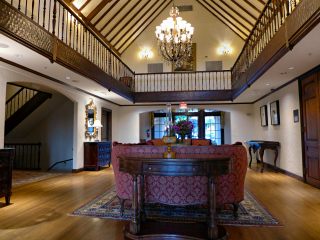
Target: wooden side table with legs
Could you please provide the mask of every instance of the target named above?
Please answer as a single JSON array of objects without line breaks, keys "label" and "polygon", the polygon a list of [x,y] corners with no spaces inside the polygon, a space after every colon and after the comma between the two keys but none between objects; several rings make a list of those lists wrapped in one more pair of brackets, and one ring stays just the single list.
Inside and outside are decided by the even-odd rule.
[{"label": "wooden side table with legs", "polygon": [[[131,155],[119,156],[119,171],[130,173],[133,179],[132,214],[131,222],[125,226],[124,231],[125,239],[148,239],[152,240],[167,239],[188,239],[192,240],[209,239],[228,239],[228,232],[221,226],[217,225],[215,218],[216,203],[215,194],[215,178],[221,175],[231,174],[233,170],[233,158],[228,156],[218,155],[208,156],[197,154],[184,154],[183,158],[179,158],[179,153],[176,159],[163,159],[161,154],[158,156],[155,154],[146,155],[132,154]],[[173,176],[206,176],[209,178],[208,185],[209,194],[208,195],[208,204],[207,223],[192,223],[192,228],[189,223],[178,223],[155,221],[146,221],[144,184],[144,175]],[[140,174],[140,202],[138,202],[138,178]]]}]

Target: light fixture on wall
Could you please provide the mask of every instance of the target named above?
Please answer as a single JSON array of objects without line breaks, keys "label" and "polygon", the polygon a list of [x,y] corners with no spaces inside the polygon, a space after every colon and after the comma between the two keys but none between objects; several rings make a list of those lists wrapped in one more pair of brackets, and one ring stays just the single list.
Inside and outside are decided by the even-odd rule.
[{"label": "light fixture on wall", "polygon": [[180,103],[180,109],[187,109],[187,103]]},{"label": "light fixture on wall", "polygon": [[227,55],[227,54],[231,53],[232,49],[231,50],[230,46],[229,46],[224,45],[218,49],[219,54]]},{"label": "light fixture on wall", "polygon": [[92,127],[96,127],[96,140],[94,141],[100,141],[97,139],[98,133],[98,127],[103,127],[100,121],[101,120],[95,120],[93,125],[92,126]]},{"label": "light fixture on wall", "polygon": [[152,56],[152,52],[146,49],[144,50],[140,53],[140,57],[145,59],[146,60],[150,57]]},{"label": "light fixture on wall", "polygon": [[193,34],[194,30],[190,23],[188,23],[180,17],[178,17],[179,13],[178,8],[174,6],[174,0],[173,2],[173,6],[170,11],[170,17],[163,21],[160,26],[156,26],[156,36],[158,41],[159,53],[162,57],[164,61],[168,63],[172,62],[176,62],[176,64],[180,64],[182,59],[183,59],[189,55],[191,51],[192,41]]}]

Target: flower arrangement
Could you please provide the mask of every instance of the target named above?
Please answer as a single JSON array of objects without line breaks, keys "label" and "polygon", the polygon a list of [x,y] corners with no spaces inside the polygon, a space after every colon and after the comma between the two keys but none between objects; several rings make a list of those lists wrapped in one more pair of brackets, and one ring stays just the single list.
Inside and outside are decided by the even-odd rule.
[{"label": "flower arrangement", "polygon": [[182,120],[180,121],[176,123],[175,123],[173,127],[176,133],[180,135],[184,135],[183,136],[191,134],[191,133],[193,129],[193,123],[190,121]]}]

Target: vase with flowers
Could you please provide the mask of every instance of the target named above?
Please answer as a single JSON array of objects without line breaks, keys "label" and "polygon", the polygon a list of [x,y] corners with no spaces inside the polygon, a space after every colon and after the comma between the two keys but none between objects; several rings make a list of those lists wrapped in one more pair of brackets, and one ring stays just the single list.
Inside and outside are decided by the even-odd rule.
[{"label": "vase with flowers", "polygon": [[193,127],[193,123],[190,121],[182,120],[174,124],[173,129],[174,127],[175,132],[181,136],[181,143],[183,143],[183,139],[184,141],[186,135],[190,135],[192,133]]}]

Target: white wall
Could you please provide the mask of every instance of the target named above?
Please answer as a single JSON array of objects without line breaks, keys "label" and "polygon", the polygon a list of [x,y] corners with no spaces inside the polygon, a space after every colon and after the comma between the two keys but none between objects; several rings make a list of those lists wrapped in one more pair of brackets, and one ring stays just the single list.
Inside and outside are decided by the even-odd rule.
[{"label": "white wall", "polygon": [[[226,118],[225,131],[228,135],[225,142],[228,144],[233,143],[239,141],[243,142],[244,141],[251,140],[254,135],[252,126],[253,124],[253,104],[225,104],[223,105],[193,105],[192,107],[197,108],[195,107],[201,108],[214,109],[220,111],[224,111],[230,114],[230,119]],[[139,142],[140,130],[139,128],[140,124],[140,114],[143,113],[158,110],[165,109],[165,104],[162,106],[143,106],[121,107],[119,110],[119,115],[122,117],[119,120],[119,140],[117,141],[124,143],[135,143]]]},{"label": "white wall", "polygon": [[[88,141],[94,141],[95,139],[85,137],[85,106],[93,99],[94,102],[97,108],[97,119],[101,119],[101,108],[103,107],[112,110],[112,135],[113,139],[117,140],[119,135],[118,128],[119,130],[119,122],[118,120],[119,116],[118,112],[119,106],[113,104],[93,97],[92,96],[75,90],[36,75],[3,63],[0,64],[0,77],[1,91],[5,91],[2,95],[0,91],[1,96],[0,100],[4,103],[2,105],[0,101],[0,110],[1,116],[0,122],[3,126],[0,131],[1,135],[0,144],[3,145],[4,127],[4,114],[6,82],[14,82],[18,81],[21,82],[34,83],[45,86],[59,92],[70,99],[73,103],[73,109],[67,108],[74,114],[70,113],[70,115],[74,115],[73,122],[73,136],[71,145],[66,144],[69,150],[73,146],[73,169],[79,169],[83,168],[83,154],[84,156],[83,142]],[[50,148],[49,152],[54,153],[53,149],[57,149],[60,143],[54,140],[54,143]],[[50,131],[54,131],[53,127]],[[67,141],[71,141],[68,137]],[[57,144],[57,146],[53,146],[53,145]]]},{"label": "white wall", "polygon": [[[176,6],[185,5],[193,5],[193,11],[189,12],[182,12],[178,15],[181,17],[194,27],[194,31],[193,42],[197,44],[196,57],[196,71],[205,71],[205,61],[223,61],[223,69],[226,70],[231,68],[243,47],[244,41],[229,28],[205,9],[205,8],[195,1],[189,0],[180,1],[182,0],[174,2]],[[168,6],[141,34],[122,54],[121,58],[131,69],[137,73],[147,73],[147,63],[162,63],[161,57],[158,54],[157,40],[155,34],[156,26],[159,26],[163,21],[169,17],[169,12],[173,4],[169,4]],[[217,49],[223,45],[230,45],[232,52],[226,56],[218,54]],[[143,49],[148,49],[154,54],[147,61],[139,57]],[[172,72],[171,63],[169,66],[164,63],[164,72]]]},{"label": "white wall", "polygon": [[[300,118],[299,122],[294,123],[293,118],[293,110],[298,109],[300,113],[298,81],[296,81],[254,104],[254,138],[258,140],[279,141],[281,145],[279,148],[279,154],[277,162],[277,166],[283,169],[299,176],[303,176],[301,140],[301,133]],[[280,125],[271,125],[270,112],[270,103],[279,99],[280,119]],[[268,114],[268,126],[262,128],[260,121],[260,107],[267,104]],[[264,161],[273,165],[274,153],[270,150],[266,150],[264,156]]]}]

